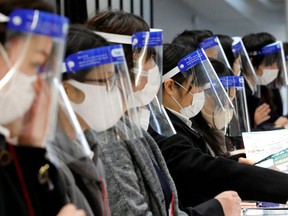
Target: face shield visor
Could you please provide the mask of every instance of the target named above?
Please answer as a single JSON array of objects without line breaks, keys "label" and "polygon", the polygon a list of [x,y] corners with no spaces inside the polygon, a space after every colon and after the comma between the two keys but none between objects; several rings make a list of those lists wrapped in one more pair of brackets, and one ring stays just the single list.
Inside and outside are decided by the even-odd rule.
[{"label": "face shield visor", "polygon": [[260,51],[254,52],[249,54],[252,59],[252,64],[254,60],[255,61],[261,62],[256,71],[257,77],[257,84],[260,85],[265,85],[269,88],[278,88],[284,85],[288,85],[288,79],[283,45],[281,41],[276,42],[263,47]]},{"label": "face shield visor", "polygon": [[162,29],[151,29],[150,32],[135,32],[132,36],[111,34],[102,32],[95,32],[110,42],[128,44],[132,44],[133,62],[133,67],[130,73],[133,91],[131,98],[133,97],[135,102],[134,104],[130,103],[129,107],[133,108],[137,107],[139,114],[141,127],[146,131],[150,125],[153,130],[162,135],[168,137],[176,133],[174,128],[161,102],[162,100],[162,92],[160,89],[162,73],[162,57],[163,53],[162,46]]},{"label": "face shield visor", "polygon": [[83,132],[67,96],[62,84],[59,84],[58,87],[58,112],[56,130],[55,140],[47,145],[47,150],[49,157],[53,162],[53,163],[59,167],[65,164],[69,164],[83,158],[92,158],[93,154]]},{"label": "face shield visor", "polygon": [[[69,55],[65,60],[65,71],[68,73],[74,73],[73,77],[67,81],[71,89],[69,97],[73,109],[78,116],[87,128],[93,129],[100,139],[101,136],[101,143],[112,142],[119,140],[133,139],[142,137],[138,114],[136,108],[131,108],[130,105],[135,103],[131,98],[132,92],[132,88],[123,50],[122,45],[113,45],[79,52]],[[117,129],[118,122],[123,122],[120,124],[131,125],[131,131],[121,131]]]},{"label": "face shield visor", "polygon": [[[234,108],[225,90],[220,82],[218,77],[205,53],[203,49],[199,49],[192,53],[181,59],[176,67],[167,73],[162,78],[163,82],[170,78],[181,72],[181,73],[185,79],[185,85],[189,88],[185,88],[193,95],[191,109],[195,108],[194,112],[194,116],[201,111],[202,116],[210,126],[219,130],[225,130],[232,117],[233,112]],[[201,100],[196,100],[200,103],[193,104],[193,98],[198,98],[198,95],[203,95]]]},{"label": "face shield visor", "polygon": [[226,90],[229,96],[229,97],[233,104],[234,108],[233,116],[230,122],[228,123],[227,128],[226,135],[230,137],[240,137],[243,131],[244,132],[250,132],[250,128],[248,111],[246,99],[245,89],[244,84],[244,80],[242,76],[224,76],[219,78],[223,86]]},{"label": "face shield visor", "polygon": [[59,83],[59,71],[63,56],[67,31],[68,21],[66,18],[57,15],[36,10],[16,9],[7,18],[8,22],[7,24],[6,41],[1,48],[0,65],[0,102],[1,112],[0,125],[6,128],[10,131],[10,141],[14,143],[29,142],[30,137],[38,145],[44,145],[45,141],[53,139],[55,130],[55,113],[57,97],[56,83]]},{"label": "face shield visor", "polygon": [[243,76],[252,92],[255,92],[256,90],[257,77],[253,66],[251,62],[245,47],[240,37],[233,37],[232,39],[234,40],[232,46],[232,51],[234,55],[235,59],[233,69],[237,70],[241,73],[238,74],[238,76]]},{"label": "face shield visor", "polygon": [[224,63],[225,63],[228,68],[231,68],[224,51],[220,42],[217,36],[213,36],[215,37],[211,37],[207,39],[206,39],[199,44],[200,48],[204,49],[206,54],[208,57],[216,59]]}]

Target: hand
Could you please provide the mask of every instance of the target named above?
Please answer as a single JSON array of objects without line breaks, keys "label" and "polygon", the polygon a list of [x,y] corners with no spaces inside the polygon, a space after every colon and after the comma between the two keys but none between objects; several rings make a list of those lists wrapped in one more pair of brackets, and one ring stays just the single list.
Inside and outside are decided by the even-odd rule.
[{"label": "hand", "polygon": [[237,192],[233,191],[226,191],[219,194],[215,197],[220,203],[223,209],[224,213],[225,216],[240,216],[241,214],[241,200]]},{"label": "hand", "polygon": [[255,125],[258,125],[264,122],[269,119],[270,119],[270,115],[269,114],[271,110],[269,105],[265,103],[257,107],[257,109],[255,111],[254,115],[254,119]]},{"label": "hand", "polygon": [[43,80],[39,75],[34,85],[35,91],[35,98],[33,103],[30,109],[25,116],[23,128],[18,138],[18,145],[28,145],[36,147],[44,147],[44,141],[48,127],[51,100],[50,95],[50,91],[49,87]]},{"label": "hand", "polygon": [[72,204],[68,204],[64,206],[57,215],[58,216],[86,216],[86,213],[82,210],[77,209],[76,206],[75,206]]},{"label": "hand", "polygon": [[274,123],[274,126],[275,128],[286,127],[284,126],[288,124],[288,119],[286,117],[280,116]]},{"label": "hand", "polygon": [[253,165],[257,162],[247,159],[247,158],[239,157],[238,162],[244,164]]}]

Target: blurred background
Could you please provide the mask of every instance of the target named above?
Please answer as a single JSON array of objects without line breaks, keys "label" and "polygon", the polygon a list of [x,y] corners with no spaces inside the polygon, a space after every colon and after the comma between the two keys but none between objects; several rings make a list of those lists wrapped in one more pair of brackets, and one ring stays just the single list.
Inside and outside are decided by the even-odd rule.
[{"label": "blurred background", "polygon": [[165,30],[164,37],[165,41],[170,42],[177,34],[185,29],[207,29],[211,30],[215,33],[227,34],[231,36],[242,36],[248,33],[255,32],[266,31],[272,33],[280,40],[288,40],[287,20],[288,0],[46,0],[56,5],[59,13],[64,14],[70,18],[72,22],[76,23],[84,20],[94,14],[96,10],[111,9],[120,9],[142,16],[153,27],[158,27]]}]

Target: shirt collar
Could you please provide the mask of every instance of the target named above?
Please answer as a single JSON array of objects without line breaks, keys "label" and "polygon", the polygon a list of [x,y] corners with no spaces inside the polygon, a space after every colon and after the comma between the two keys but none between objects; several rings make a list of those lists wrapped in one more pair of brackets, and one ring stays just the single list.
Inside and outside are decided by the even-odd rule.
[{"label": "shirt collar", "polygon": [[175,115],[181,120],[190,128],[192,128],[192,121],[188,118],[180,113],[176,111],[166,107],[167,109]]},{"label": "shirt collar", "polygon": [[7,139],[10,137],[10,131],[6,128],[0,125],[0,134],[4,136],[6,140]]}]

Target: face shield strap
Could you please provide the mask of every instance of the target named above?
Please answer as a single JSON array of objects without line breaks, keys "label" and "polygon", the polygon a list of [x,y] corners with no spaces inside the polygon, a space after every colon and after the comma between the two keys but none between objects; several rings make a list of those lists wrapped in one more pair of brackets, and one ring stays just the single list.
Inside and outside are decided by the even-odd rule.
[{"label": "face shield strap", "polygon": [[174,76],[180,72],[180,70],[177,65],[176,67],[169,71],[169,72],[162,76],[162,83],[163,83],[168,79]]},{"label": "face shield strap", "polygon": [[0,14],[0,23],[4,23],[9,21],[9,17],[1,13]]},{"label": "face shield strap", "polygon": [[94,31],[94,33],[104,38],[109,42],[115,43],[126,44],[132,44],[132,36],[128,35],[124,35],[118,34],[108,33],[104,32]]},{"label": "face shield strap", "polygon": [[[126,44],[132,45],[133,43],[133,35],[137,34],[137,32],[131,36],[132,35],[126,35],[118,34],[108,33],[104,32],[94,31],[94,33],[104,38],[109,42],[115,43]],[[160,29],[152,29],[154,28],[150,29],[150,32],[163,31]],[[140,33],[139,31],[138,33]]]},{"label": "face shield strap", "polygon": [[66,58],[64,63],[62,63],[62,73],[73,73],[77,71],[94,67],[100,66],[104,64],[116,63],[117,64],[121,63],[121,64],[125,62],[125,58],[124,53],[122,46],[123,45],[117,44],[118,45],[113,45],[99,48],[82,51],[75,53],[72,54],[67,57]]}]

